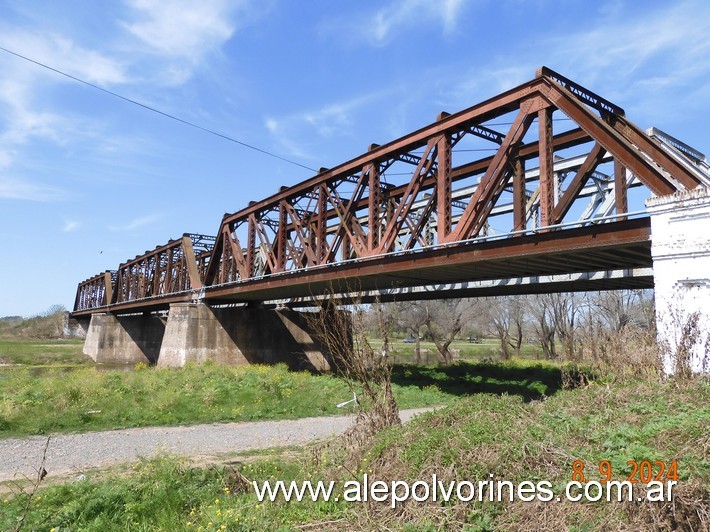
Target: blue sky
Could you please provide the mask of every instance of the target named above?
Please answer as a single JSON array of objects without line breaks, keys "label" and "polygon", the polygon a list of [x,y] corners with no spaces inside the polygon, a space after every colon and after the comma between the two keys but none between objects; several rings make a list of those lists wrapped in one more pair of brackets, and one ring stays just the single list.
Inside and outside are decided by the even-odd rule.
[{"label": "blue sky", "polygon": [[[0,2],[0,45],[106,89],[311,167],[332,166],[362,153],[371,142],[383,143],[433,121],[439,110],[457,111],[532,78],[538,66],[545,64],[625,108],[628,117],[643,128],[657,126],[703,152],[710,151],[708,134],[710,89],[710,3],[702,1],[675,2],[503,0],[395,0],[354,2],[249,0],[160,0],[88,1],[19,0]],[[186,232],[216,234],[222,215],[311,176],[309,171],[183,125],[0,51],[0,279],[0,315],[32,315],[59,303],[71,308],[77,283]]]}]

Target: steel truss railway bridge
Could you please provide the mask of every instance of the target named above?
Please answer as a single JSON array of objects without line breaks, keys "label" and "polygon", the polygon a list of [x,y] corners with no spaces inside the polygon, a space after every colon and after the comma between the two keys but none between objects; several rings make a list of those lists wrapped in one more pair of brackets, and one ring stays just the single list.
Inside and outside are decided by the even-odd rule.
[{"label": "steel truss railway bridge", "polygon": [[85,351],[98,361],[145,360],[171,366],[213,357],[227,362],[276,361],[281,351],[288,360],[326,368],[327,361],[296,307],[310,306],[330,293],[343,301],[396,300],[631,288],[656,288],[657,310],[674,302],[687,309],[710,312],[710,231],[698,229],[710,220],[710,170],[703,154],[658,129],[643,131],[627,118],[623,109],[560,74],[542,66],[533,80],[455,114],[441,112],[433,123],[384,145],[372,144],[364,154],[333,168],[323,168],[313,177],[223,217],[215,237],[189,233],[79,283],[72,317],[89,324]]}]

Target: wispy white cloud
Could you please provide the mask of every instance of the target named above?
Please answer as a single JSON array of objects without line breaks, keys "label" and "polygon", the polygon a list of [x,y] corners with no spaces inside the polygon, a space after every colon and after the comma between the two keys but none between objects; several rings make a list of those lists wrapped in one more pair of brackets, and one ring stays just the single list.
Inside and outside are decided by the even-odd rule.
[{"label": "wispy white cloud", "polygon": [[158,65],[160,77],[169,84],[180,84],[190,78],[195,68],[206,55],[218,51],[222,45],[231,39],[240,21],[236,14],[244,16],[249,5],[246,1],[234,2],[227,0],[204,0],[197,2],[190,0],[125,0],[131,11],[132,19],[121,22],[123,26],[141,45],[135,50],[139,53],[161,57],[162,64]]},{"label": "wispy white cloud", "polygon": [[60,201],[66,199],[67,195],[65,191],[54,186],[38,183],[31,182],[26,180],[4,176],[0,176],[0,198],[18,200],[25,200],[43,202],[47,202]]},{"label": "wispy white cloud", "polygon": [[[125,64],[113,57],[81,46],[69,38],[61,34],[40,32],[10,27],[5,24],[1,25],[0,44],[4,47],[17,52],[31,59],[98,85],[109,85],[129,82]],[[33,72],[39,75],[48,73],[26,63],[27,73]]]},{"label": "wispy white cloud", "polygon": [[449,72],[446,82],[439,84],[437,97],[446,105],[466,106],[533,78],[536,68],[544,64],[596,91],[613,101],[638,113],[677,112],[679,105],[697,105],[697,94],[707,93],[710,88],[710,9],[708,2],[691,0],[648,11],[639,16],[628,17],[617,2],[605,3],[595,24],[592,18],[583,30],[559,32],[540,40],[534,48],[516,50],[515,55],[501,54],[485,65],[478,65],[462,74]]},{"label": "wispy white cloud", "polygon": [[0,170],[9,167],[13,162],[15,158],[15,154],[12,150],[0,149]]},{"label": "wispy white cloud", "polygon": [[128,0],[127,4],[135,11],[135,20],[124,25],[129,31],[154,50],[162,55],[187,58],[192,60],[199,59],[202,55],[230,38],[234,31],[234,26],[229,19],[230,3],[224,0],[205,0],[198,2],[187,0]]},{"label": "wispy white cloud", "polygon": [[468,0],[443,0],[435,2],[427,0],[392,0],[386,5],[373,12],[351,15],[336,21],[330,20],[321,27],[321,32],[339,37],[346,36],[367,42],[375,46],[384,46],[403,32],[414,27],[435,24],[439,25],[444,36],[449,36],[457,30],[457,21]]},{"label": "wispy white cloud", "polygon": [[[645,78],[650,73],[671,74],[676,70],[683,70],[691,64],[703,72],[708,66],[707,56],[710,49],[710,41],[707,37],[710,26],[710,5],[704,2],[670,3],[667,8],[650,12],[643,16],[600,25],[592,29],[551,39],[550,44],[556,52],[556,61],[587,76],[602,77],[610,67],[615,75],[621,74],[627,78]],[[642,67],[648,67],[643,74],[639,72]]]},{"label": "wispy white cloud", "polygon": [[295,128],[293,123],[288,117],[283,119],[278,119],[271,117],[267,117],[264,124],[269,132],[280,149],[286,154],[290,156],[305,159],[314,159],[313,154],[307,152],[305,148],[298,142],[292,139],[292,135],[295,135]]},{"label": "wispy white cloud", "polygon": [[130,220],[127,224],[118,226],[116,225],[109,226],[109,230],[118,232],[123,231],[132,231],[149,225],[159,220],[161,216],[157,214],[151,214],[149,215],[141,216]]},{"label": "wispy white cloud", "polygon": [[[0,109],[4,116],[0,124],[0,140],[5,146],[21,144],[37,137],[59,142],[67,140],[69,132],[74,129],[73,119],[62,115],[49,103],[41,100],[40,92],[56,84],[74,82],[19,58],[9,57],[0,80]],[[11,50],[20,50],[25,56],[96,84],[107,85],[126,82],[127,78],[123,66],[118,62],[97,52],[83,48],[67,38],[57,34],[34,32],[0,25],[0,45]]]},{"label": "wispy white cloud", "polygon": [[643,128],[651,125],[674,124],[676,128],[683,123],[682,116],[697,111],[699,103],[698,95],[710,91],[710,5],[706,1],[690,1],[670,3],[663,7],[632,18],[619,16],[616,20],[587,30],[551,39],[549,44],[554,51],[550,66],[592,88],[624,108]]},{"label": "wispy white cloud", "polygon": [[73,232],[77,230],[81,225],[78,221],[72,220],[67,220],[64,224],[62,230],[64,232]]},{"label": "wispy white cloud", "polygon": [[[252,20],[251,0],[205,0],[197,3],[187,0],[123,0],[128,9],[104,26],[99,41],[82,31],[72,32],[70,26],[54,25],[47,31],[49,21],[42,17],[19,17],[12,24],[0,21],[0,46],[19,53],[28,58],[91,83],[130,95],[132,86],[139,82],[142,90],[151,85],[175,85],[187,81],[196,70],[207,64],[206,55],[219,51],[240,25]],[[76,110],[80,106],[71,101],[69,107],[61,104],[58,87],[76,82],[31,62],[3,53],[5,59],[0,77],[0,169],[12,178],[2,177],[0,192],[2,198],[51,200],[60,193],[35,184],[31,174],[28,154],[51,144],[73,149],[90,150],[98,159],[116,156],[110,150],[120,147],[121,163],[132,158],[128,155],[147,149],[144,144],[122,142],[117,145],[118,134],[109,132],[112,124]]]},{"label": "wispy white cloud", "polygon": [[295,113],[278,118],[271,116],[265,119],[264,124],[280,148],[290,155],[307,159],[315,159],[305,139],[311,139],[311,144],[320,140],[351,135],[354,127],[353,118],[354,114],[392,93],[393,87],[382,91],[368,93],[339,102],[329,103],[319,108]]},{"label": "wispy white cloud", "polygon": [[439,85],[437,99],[441,105],[453,109],[459,109],[470,105],[516,86],[534,77],[535,71],[534,61],[529,61],[526,65],[519,59],[517,64],[504,65],[500,66],[491,65],[484,67],[478,67],[463,74],[459,73],[449,75],[450,79]]}]

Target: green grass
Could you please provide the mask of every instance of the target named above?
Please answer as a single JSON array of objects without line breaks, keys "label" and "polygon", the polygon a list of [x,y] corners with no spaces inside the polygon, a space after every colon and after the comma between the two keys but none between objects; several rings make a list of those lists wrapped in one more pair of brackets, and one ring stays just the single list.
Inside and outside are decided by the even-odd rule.
[{"label": "green grass", "polygon": [[[220,530],[295,529],[304,524],[341,529],[431,529],[468,527],[472,530],[539,529],[572,530],[619,529],[698,529],[698,512],[707,511],[710,464],[708,460],[710,415],[710,380],[700,379],[688,382],[672,380],[663,384],[638,381],[593,383],[585,388],[558,391],[543,400],[527,401],[524,395],[480,393],[457,399],[447,407],[419,417],[407,425],[382,432],[344,469],[345,457],[332,450],[321,454],[318,466],[308,459],[314,451],[308,450],[298,459],[281,456],[254,457],[236,466],[244,476],[256,480],[352,479],[367,471],[373,481],[429,479],[434,472],[441,478],[464,480],[486,479],[490,472],[505,480],[550,480],[557,489],[571,478],[573,459],[584,460],[587,474],[593,478],[599,460],[610,460],[617,480],[628,476],[627,460],[679,460],[680,479],[674,505],[592,503],[469,503],[465,504],[413,503],[392,512],[385,503],[356,504],[341,502],[282,502],[259,504],[251,490],[235,494],[233,477],[228,467],[193,468],[175,459],[163,457],[138,464],[132,476],[41,489],[28,514],[27,529],[118,530]],[[11,497],[0,506],[0,529],[12,528],[21,514],[25,496]]]},{"label": "green grass", "polygon": [[94,363],[90,358],[82,353],[83,339],[50,340],[40,339],[6,339],[0,338],[0,364],[40,366],[47,365],[84,365]]},{"label": "green grass", "polygon": [[[199,366],[190,365],[180,369],[160,369],[141,366],[137,371],[98,371],[93,368],[6,368],[0,372],[0,437],[111,429],[130,427],[294,418],[341,414],[350,410],[336,408],[337,404],[350,398],[347,383],[336,376],[289,371],[285,366],[222,366],[209,364]],[[549,364],[510,363],[502,364],[459,364],[449,367],[428,367],[396,366],[393,372],[394,394],[401,409],[450,403],[457,395],[485,392],[517,394],[528,400],[554,393],[561,385],[560,368]]]},{"label": "green grass", "polygon": [[[189,468],[179,460],[167,458],[160,458],[138,463],[129,477],[117,477],[104,482],[79,482],[41,490],[32,500],[31,510],[25,525],[25,530],[91,530],[95,531],[118,530],[172,530],[175,523],[180,523],[183,530],[190,508],[197,506],[207,506],[209,501],[219,496],[222,482],[219,475],[212,470]],[[24,497],[20,496],[0,504],[0,529],[12,530],[24,512]]]},{"label": "green grass", "polygon": [[[522,397],[479,394],[463,399],[445,409],[428,414],[408,426],[382,433],[371,451],[370,463],[377,465],[376,474],[385,480],[425,478],[430,471],[451,472],[458,479],[485,479],[491,472],[497,478],[519,482],[523,480],[550,480],[559,492],[571,478],[573,460],[583,460],[588,480],[601,479],[598,463],[609,460],[616,480],[625,480],[632,471],[628,461],[659,460],[668,464],[677,459],[680,478],[677,509],[655,507],[656,514],[652,519],[648,505],[629,506],[561,504],[552,510],[544,503],[515,503],[507,505],[480,504],[466,510],[470,513],[462,520],[472,524],[491,523],[503,528],[526,524],[526,528],[581,529],[593,530],[603,525],[613,529],[633,523],[644,523],[646,529],[651,522],[667,524],[671,528],[691,528],[682,518],[696,524],[697,509],[691,501],[703,499],[706,513],[710,482],[710,432],[710,381],[706,378],[688,382],[671,381],[662,384],[637,381],[618,383],[593,383],[588,387],[563,391],[543,401],[524,403]],[[426,512],[420,512],[412,518],[419,525],[427,524]]]}]

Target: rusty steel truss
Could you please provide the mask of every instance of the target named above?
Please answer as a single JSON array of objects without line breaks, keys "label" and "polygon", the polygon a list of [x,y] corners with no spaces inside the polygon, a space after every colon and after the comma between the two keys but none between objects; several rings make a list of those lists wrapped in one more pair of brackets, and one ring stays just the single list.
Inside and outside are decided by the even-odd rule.
[{"label": "rusty steel truss", "polygon": [[[389,143],[369,146],[367,153],[331,169],[322,168],[316,176],[223,217],[216,238],[188,234],[120,265],[117,271],[102,273],[79,284],[74,311],[78,315],[104,310],[152,310],[172,302],[193,300],[242,301],[311,296],[334,283],[357,281],[364,288],[383,288],[544,273],[576,272],[617,267],[648,267],[650,259],[648,222],[632,220],[639,213],[629,213],[629,194],[645,189],[658,196],[709,184],[704,156],[657,129],[646,134],[626,118],[623,109],[570,80],[542,66],[533,80],[455,114],[441,112],[434,123]],[[563,266],[545,266],[553,255],[561,259]],[[513,272],[504,266],[524,258]],[[409,267],[397,270],[404,259]],[[445,266],[460,265],[455,272]]]}]

